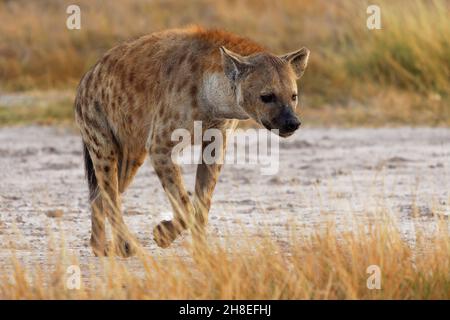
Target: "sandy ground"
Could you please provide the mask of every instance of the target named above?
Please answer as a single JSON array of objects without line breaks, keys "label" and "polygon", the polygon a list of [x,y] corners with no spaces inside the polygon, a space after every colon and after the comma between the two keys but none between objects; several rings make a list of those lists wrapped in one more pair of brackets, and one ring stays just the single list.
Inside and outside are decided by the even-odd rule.
[{"label": "sandy ground", "polygon": [[[214,195],[208,230],[210,237],[223,237],[227,231],[240,235],[243,226],[249,232],[265,227],[281,242],[286,240],[286,224],[292,222],[305,225],[312,230],[331,220],[344,221],[350,216],[371,213],[372,218],[377,218],[377,208],[385,208],[397,217],[406,238],[411,238],[414,231],[413,220],[424,225],[431,224],[437,214],[448,218],[450,210],[450,129],[410,128],[392,129],[303,129],[291,137],[280,142],[280,170],[277,176],[263,176],[258,165],[225,165]],[[13,247],[21,260],[39,263],[45,259],[51,234],[64,234],[69,250],[80,258],[81,263],[96,262],[89,248],[90,216],[87,198],[87,187],[84,177],[80,138],[67,128],[31,127],[0,128],[0,261],[6,263]],[[168,249],[159,249],[152,239],[151,229],[170,211],[165,195],[153,170],[147,160],[124,197],[125,220],[142,244],[152,255],[168,256],[188,254],[181,248],[189,236],[185,234]],[[188,190],[193,190],[195,166],[185,166],[184,171]],[[47,217],[47,210],[63,209],[61,218]],[[413,218],[414,212],[419,215]]]}]

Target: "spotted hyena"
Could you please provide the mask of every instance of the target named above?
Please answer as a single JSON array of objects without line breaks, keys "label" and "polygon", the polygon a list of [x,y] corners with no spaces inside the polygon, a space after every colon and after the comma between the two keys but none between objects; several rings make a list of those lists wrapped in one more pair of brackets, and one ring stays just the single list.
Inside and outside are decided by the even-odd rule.
[{"label": "spotted hyena", "polygon": [[[167,247],[184,230],[189,228],[193,234],[202,237],[211,203],[211,198],[221,167],[219,163],[208,164],[202,163],[197,166],[195,192],[191,199],[183,183],[180,168],[172,161],[171,152],[176,143],[171,140],[171,134],[177,127],[193,131],[194,121],[202,121],[203,129],[216,128],[226,137],[225,130],[235,128],[237,121],[252,118],[268,129],[278,129],[280,137],[290,136],[301,124],[295,113],[298,99],[296,80],[304,74],[310,51],[305,48],[280,56],[272,54],[251,40],[223,31],[193,27],[153,33],[119,45],[108,51],[85,75],[79,85],[75,102],[75,115],[83,140],[85,165],[90,194],[92,226],[91,244],[96,255],[107,255],[110,249],[122,256],[131,256],[135,251],[135,242],[124,222],[121,212],[121,195],[129,185],[148,153],[152,164],[170,201],[174,214],[173,220],[160,222],[153,231],[155,242],[162,247]],[[114,247],[105,244],[105,221],[107,217],[112,227]],[[222,147],[222,156],[226,142]]]}]

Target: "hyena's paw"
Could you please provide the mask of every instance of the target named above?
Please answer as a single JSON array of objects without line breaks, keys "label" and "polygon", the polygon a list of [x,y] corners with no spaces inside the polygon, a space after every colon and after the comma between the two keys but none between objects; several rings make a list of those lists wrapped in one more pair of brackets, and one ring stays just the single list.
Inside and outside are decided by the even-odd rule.
[{"label": "hyena's paw", "polygon": [[93,252],[96,257],[103,257],[110,256],[114,254],[120,257],[124,257],[125,258],[133,256],[136,254],[136,246],[133,241],[119,238],[116,242],[114,247],[112,242],[105,243],[101,243],[92,239],[92,236],[90,242]]},{"label": "hyena's paw", "polygon": [[103,257],[108,255],[108,251],[107,246],[104,242],[105,241],[99,241],[97,240],[92,236],[91,235],[90,244],[93,252],[96,257]]},{"label": "hyena's paw", "polygon": [[119,239],[115,241],[115,242],[113,247],[113,242],[108,242],[106,249],[107,256],[114,254],[119,257],[126,258],[136,255],[136,246],[132,240],[129,240]]},{"label": "hyena's paw", "polygon": [[176,227],[174,223],[171,221],[162,221],[153,229],[154,241],[156,242],[159,247],[165,248],[169,247],[172,242],[176,239],[181,232],[182,231],[180,227]]},{"label": "hyena's paw", "polygon": [[92,250],[95,256],[98,257],[103,257],[108,256],[108,247],[107,245],[103,246],[97,246],[91,245]]}]

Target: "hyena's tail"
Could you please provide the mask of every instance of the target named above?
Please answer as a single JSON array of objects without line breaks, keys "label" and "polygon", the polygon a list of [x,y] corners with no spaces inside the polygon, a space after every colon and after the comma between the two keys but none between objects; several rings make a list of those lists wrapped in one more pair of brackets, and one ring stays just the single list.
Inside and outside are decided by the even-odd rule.
[{"label": "hyena's tail", "polygon": [[97,195],[98,191],[98,184],[94,169],[93,163],[91,157],[87,148],[86,144],[83,141],[83,149],[85,168],[85,172],[88,183],[89,191],[89,197],[90,201],[93,201]]}]

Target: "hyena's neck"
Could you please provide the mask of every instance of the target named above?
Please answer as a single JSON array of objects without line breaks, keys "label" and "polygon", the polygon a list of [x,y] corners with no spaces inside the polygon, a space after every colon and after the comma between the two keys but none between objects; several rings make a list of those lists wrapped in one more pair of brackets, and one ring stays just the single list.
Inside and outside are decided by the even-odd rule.
[{"label": "hyena's neck", "polygon": [[202,98],[203,109],[215,118],[244,120],[249,118],[248,114],[238,105],[236,97],[238,88],[236,89],[232,88],[230,82],[222,72],[206,73],[203,79],[201,94]]}]

